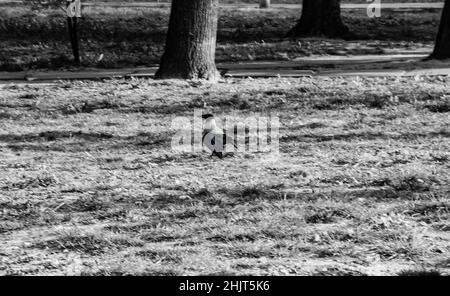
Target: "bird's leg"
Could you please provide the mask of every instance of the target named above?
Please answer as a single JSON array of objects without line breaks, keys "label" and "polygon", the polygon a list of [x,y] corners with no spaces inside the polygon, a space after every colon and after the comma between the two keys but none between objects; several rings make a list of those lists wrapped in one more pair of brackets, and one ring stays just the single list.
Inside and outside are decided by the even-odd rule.
[{"label": "bird's leg", "polygon": [[221,159],[223,159],[223,154],[224,153],[220,152],[213,151],[213,152],[210,156],[211,158],[215,156],[216,156]]}]

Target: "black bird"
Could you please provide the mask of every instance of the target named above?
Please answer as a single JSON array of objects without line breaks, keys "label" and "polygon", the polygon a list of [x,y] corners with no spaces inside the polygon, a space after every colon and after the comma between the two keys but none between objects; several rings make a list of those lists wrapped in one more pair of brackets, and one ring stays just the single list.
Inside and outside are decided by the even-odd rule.
[{"label": "black bird", "polygon": [[226,146],[232,144],[236,149],[236,145],[234,139],[228,136],[227,135],[226,131],[217,127],[214,115],[210,114],[203,114],[202,117],[205,121],[203,131],[202,141],[203,145],[207,147],[212,152],[212,156],[217,156],[222,159],[225,155],[226,156],[231,154],[226,152]]}]

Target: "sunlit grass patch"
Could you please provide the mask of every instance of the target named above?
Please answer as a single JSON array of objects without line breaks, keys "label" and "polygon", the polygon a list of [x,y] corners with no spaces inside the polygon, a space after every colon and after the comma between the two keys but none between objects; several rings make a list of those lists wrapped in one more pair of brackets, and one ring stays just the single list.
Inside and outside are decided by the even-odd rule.
[{"label": "sunlit grass patch", "polygon": [[75,232],[69,233],[63,233],[52,239],[44,240],[35,243],[32,247],[53,251],[65,251],[76,252],[84,254],[96,255],[108,252],[113,252],[119,248],[128,247],[139,247],[143,245],[142,241],[121,236],[114,236],[98,233],[79,234]]}]

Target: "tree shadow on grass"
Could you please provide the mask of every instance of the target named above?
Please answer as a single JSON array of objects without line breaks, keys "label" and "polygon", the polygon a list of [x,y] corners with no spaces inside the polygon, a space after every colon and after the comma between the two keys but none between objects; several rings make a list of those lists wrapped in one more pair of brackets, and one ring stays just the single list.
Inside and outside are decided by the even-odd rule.
[{"label": "tree shadow on grass", "polygon": [[422,138],[427,138],[442,137],[446,138],[450,137],[450,131],[444,130],[443,130],[426,133],[415,133],[393,134],[388,134],[381,132],[353,132],[344,134],[326,135],[309,134],[297,135],[288,135],[281,137],[280,141],[281,143],[300,142],[317,142],[340,141],[371,140],[416,140]]},{"label": "tree shadow on grass", "polygon": [[52,151],[61,152],[80,152],[98,150],[105,150],[109,151],[114,150],[143,148],[141,149],[153,149],[162,147],[166,144],[169,149],[171,134],[153,133],[139,133],[138,135],[121,137],[106,133],[97,132],[89,133],[78,131],[46,131],[46,132],[22,134],[10,134],[0,135],[0,143],[7,143],[7,148],[16,151],[22,151],[27,150],[31,151],[44,152]]},{"label": "tree shadow on grass", "polygon": [[398,276],[441,276],[441,274],[439,271],[435,270],[404,270],[400,272],[399,271]]},{"label": "tree shadow on grass", "polygon": [[0,135],[0,142],[20,143],[23,142],[33,142],[37,141],[44,142],[49,142],[66,139],[74,138],[81,139],[87,141],[93,141],[105,139],[110,139],[113,137],[111,134],[103,133],[86,133],[79,131],[48,131],[44,132],[37,133],[19,134],[12,134]]},{"label": "tree shadow on grass", "polygon": [[285,189],[281,188],[277,189],[262,185],[255,186],[238,186],[230,188],[225,188],[219,189],[217,193],[225,195],[231,200],[227,205],[240,204],[244,202],[258,202],[262,200],[301,200],[307,202],[315,202],[323,199],[341,201],[350,201],[358,199],[369,199],[373,201],[392,200],[411,200],[423,198],[428,199],[432,195],[447,194],[449,189],[444,187],[440,188],[428,189],[410,187],[406,188],[394,186],[368,186],[360,188],[336,187],[325,187],[309,188],[310,193],[305,190]]}]

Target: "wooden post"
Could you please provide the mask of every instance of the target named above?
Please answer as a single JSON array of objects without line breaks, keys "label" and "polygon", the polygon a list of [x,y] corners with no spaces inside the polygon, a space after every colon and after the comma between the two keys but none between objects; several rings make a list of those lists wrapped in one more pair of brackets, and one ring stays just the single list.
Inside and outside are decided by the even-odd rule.
[{"label": "wooden post", "polygon": [[270,8],[270,0],[260,0],[260,8],[263,9]]},{"label": "wooden post", "polygon": [[72,18],[73,24],[73,41],[74,55],[74,59],[75,63],[77,66],[80,65],[80,58],[79,49],[78,30],[78,26],[77,17],[73,17],[75,18]]},{"label": "wooden post", "polygon": [[79,51],[78,27],[78,22],[77,18],[81,17],[81,0],[67,0],[67,20],[68,24],[69,36],[73,53],[75,65],[79,66],[81,62]]}]

